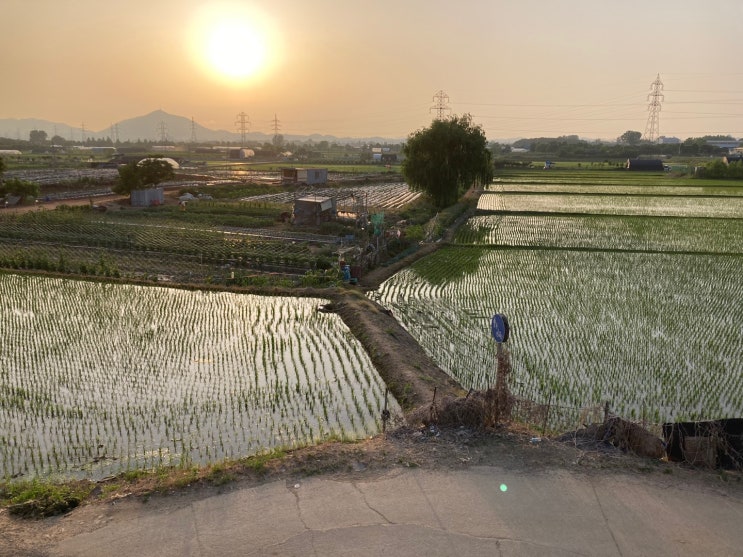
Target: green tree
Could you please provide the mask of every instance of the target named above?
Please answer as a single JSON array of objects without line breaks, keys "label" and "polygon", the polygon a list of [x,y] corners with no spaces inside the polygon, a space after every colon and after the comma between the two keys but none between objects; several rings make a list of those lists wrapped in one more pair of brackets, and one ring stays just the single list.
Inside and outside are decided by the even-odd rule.
[{"label": "green tree", "polygon": [[414,132],[403,147],[404,160],[402,166],[403,175],[412,189],[429,195],[437,207],[442,208],[454,204],[466,190],[476,182],[489,183],[493,176],[492,154],[488,149],[486,137],[481,127],[473,125],[470,114],[459,117],[455,116],[442,120],[435,120],[430,127]]},{"label": "green tree", "polygon": [[174,171],[171,165],[165,160],[161,158],[148,158],[137,163],[133,162],[118,168],[119,180],[117,184],[112,188],[115,193],[122,194],[130,194],[133,190],[156,187],[159,183],[174,178]]},{"label": "green tree", "polygon": [[635,145],[640,142],[642,136],[642,132],[636,131],[628,130],[621,135],[618,139],[618,142],[621,143],[631,145]]},{"label": "green tree", "polygon": [[42,130],[31,130],[29,134],[29,139],[32,144],[38,145],[42,145],[46,142],[47,138],[47,133]]},{"label": "green tree", "polygon": [[8,195],[17,196],[23,199],[30,197],[38,197],[39,193],[39,186],[37,183],[19,179],[17,178],[13,178],[0,183],[0,196],[6,196]]}]

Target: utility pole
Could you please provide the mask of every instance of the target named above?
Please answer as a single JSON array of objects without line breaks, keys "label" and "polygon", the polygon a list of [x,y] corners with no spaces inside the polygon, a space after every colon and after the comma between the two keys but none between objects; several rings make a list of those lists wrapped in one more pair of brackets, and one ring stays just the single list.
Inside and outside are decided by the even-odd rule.
[{"label": "utility pole", "polygon": [[439,90],[433,97],[434,106],[429,109],[430,113],[435,111],[437,120],[443,120],[445,115],[452,111],[451,110],[448,105],[449,103],[449,97],[443,90]]},{"label": "utility pole", "polygon": [[237,115],[237,119],[235,123],[236,126],[241,135],[241,147],[245,147],[246,138],[246,134],[250,126],[250,122],[247,113],[242,112]]},{"label": "utility pole", "polygon": [[643,138],[650,142],[656,142],[659,137],[659,117],[661,109],[661,103],[664,99],[663,88],[663,84],[658,73],[655,81],[651,85],[651,90],[647,98],[649,102],[648,108],[649,114]]}]

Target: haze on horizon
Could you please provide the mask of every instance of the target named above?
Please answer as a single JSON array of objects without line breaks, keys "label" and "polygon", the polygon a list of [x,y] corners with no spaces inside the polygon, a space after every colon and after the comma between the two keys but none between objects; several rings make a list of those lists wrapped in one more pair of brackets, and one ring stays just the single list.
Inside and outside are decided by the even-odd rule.
[{"label": "haze on horizon", "polygon": [[402,138],[431,123],[434,93],[445,90],[453,114],[470,113],[490,139],[569,135],[613,140],[627,130],[645,131],[650,85],[660,73],[665,95],[660,116],[660,135],[683,138],[722,133],[743,138],[743,74],[737,63],[743,4],[738,0],[704,3],[682,0],[624,1],[568,0],[558,3],[541,0],[465,0],[458,4],[436,0],[357,2],[286,0],[168,0],[113,3],[84,0],[3,0],[3,16],[0,118],[39,118],[100,131],[119,121],[158,110],[193,118],[204,127],[234,131],[236,115],[244,111],[250,119],[250,131],[272,133],[275,114],[282,133]]}]

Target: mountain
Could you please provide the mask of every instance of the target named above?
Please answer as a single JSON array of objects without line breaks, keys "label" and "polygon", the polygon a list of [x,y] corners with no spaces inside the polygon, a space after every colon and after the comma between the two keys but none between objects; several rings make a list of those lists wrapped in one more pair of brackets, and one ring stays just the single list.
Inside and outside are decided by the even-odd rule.
[{"label": "mountain", "polygon": [[[238,142],[242,139],[240,133],[224,130],[213,130],[194,122],[190,118],[169,114],[159,109],[148,114],[120,121],[105,129],[99,131],[83,130],[82,126],[76,127],[65,124],[30,118],[26,119],[0,119],[0,137],[27,140],[31,130],[44,130],[50,138],[56,134],[70,141],[82,141],[83,137],[98,139],[113,138],[116,132],[120,141],[133,141],[142,140],[168,144],[171,143],[190,142],[194,134],[197,142]],[[324,141],[342,143],[401,143],[403,138],[388,138],[376,137],[356,138],[317,134],[307,135],[295,135],[283,134],[285,141],[305,142],[309,140],[315,142]],[[245,138],[250,141],[271,142],[272,135],[260,132],[248,132]]]}]

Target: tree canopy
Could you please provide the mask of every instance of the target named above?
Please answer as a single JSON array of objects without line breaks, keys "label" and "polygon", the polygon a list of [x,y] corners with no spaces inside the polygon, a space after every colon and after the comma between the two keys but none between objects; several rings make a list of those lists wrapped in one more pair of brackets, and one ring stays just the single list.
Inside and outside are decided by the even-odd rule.
[{"label": "tree canopy", "polygon": [[618,139],[618,142],[621,143],[631,145],[635,145],[641,141],[642,137],[642,133],[638,131],[628,130],[623,133]]},{"label": "tree canopy", "polygon": [[481,127],[473,125],[471,115],[435,120],[430,127],[412,133],[403,147],[404,160],[402,166],[403,175],[412,189],[428,194],[440,209],[454,204],[466,190],[476,182],[487,183],[493,178],[492,154],[488,149],[486,137]]},{"label": "tree canopy", "polygon": [[129,194],[134,190],[149,188],[174,177],[174,171],[172,167],[166,160],[159,158],[150,158],[140,161],[139,163],[133,162],[118,168],[119,180],[113,191],[120,194]]},{"label": "tree canopy", "polygon": [[0,184],[0,198],[8,195],[17,196],[23,199],[30,197],[38,197],[39,193],[39,186],[37,183],[19,179],[17,178],[12,178],[1,183]]}]

